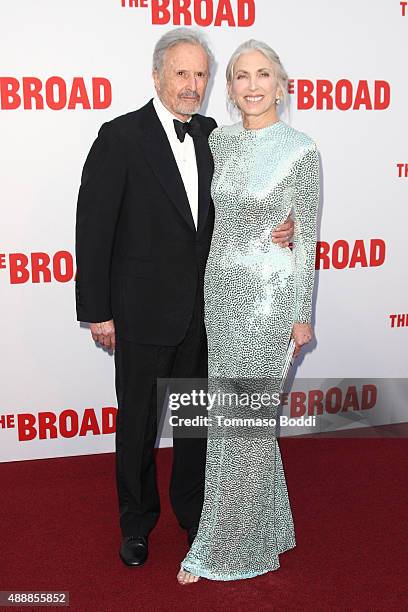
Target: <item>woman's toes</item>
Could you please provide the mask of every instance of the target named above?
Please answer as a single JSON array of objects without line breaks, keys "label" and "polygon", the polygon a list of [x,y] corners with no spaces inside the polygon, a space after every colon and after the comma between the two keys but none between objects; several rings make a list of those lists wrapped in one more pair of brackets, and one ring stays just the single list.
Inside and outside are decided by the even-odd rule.
[{"label": "woman's toes", "polygon": [[185,585],[183,584],[188,584],[199,581],[199,577],[192,574],[182,569],[181,568],[177,575],[177,579],[179,583],[180,584]]},{"label": "woman's toes", "polygon": [[199,579],[199,577],[194,575],[190,573],[188,573],[189,584],[190,583],[194,583],[198,581]]},{"label": "woman's toes", "polygon": [[185,574],[186,574],[184,570],[180,569],[177,575],[177,580],[179,583],[180,584],[185,584]]}]

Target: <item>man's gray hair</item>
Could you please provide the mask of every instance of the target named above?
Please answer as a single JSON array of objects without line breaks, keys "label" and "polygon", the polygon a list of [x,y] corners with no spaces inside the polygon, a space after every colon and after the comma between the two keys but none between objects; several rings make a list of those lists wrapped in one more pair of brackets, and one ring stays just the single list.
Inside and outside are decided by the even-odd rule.
[{"label": "man's gray hair", "polygon": [[201,46],[208,56],[209,67],[211,70],[211,67],[214,62],[214,56],[210,48],[209,44],[205,35],[198,31],[190,28],[181,27],[169,31],[158,40],[155,46],[153,56],[153,71],[161,72],[163,67],[164,55],[168,49],[182,43],[188,43],[194,45]]},{"label": "man's gray hair", "polygon": [[226,70],[226,79],[228,84],[232,82],[234,74],[234,67],[239,57],[243,54],[254,50],[262,53],[274,66],[275,74],[283,96],[283,103],[287,103],[288,99],[288,76],[277,53],[267,44],[258,40],[250,39],[239,46],[232,55],[228,63]]}]

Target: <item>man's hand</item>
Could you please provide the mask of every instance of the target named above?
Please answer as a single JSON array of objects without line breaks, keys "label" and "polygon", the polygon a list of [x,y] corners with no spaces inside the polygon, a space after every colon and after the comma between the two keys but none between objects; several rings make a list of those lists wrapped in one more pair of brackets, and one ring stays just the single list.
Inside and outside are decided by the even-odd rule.
[{"label": "man's hand", "polygon": [[293,237],[294,229],[294,222],[290,216],[288,216],[286,222],[276,227],[274,231],[271,232],[272,241],[282,247],[288,247]]},{"label": "man's hand", "polygon": [[302,346],[306,344],[312,339],[313,335],[313,331],[311,325],[308,323],[294,323],[292,330],[292,337],[295,342],[296,348],[295,346],[294,356],[295,358],[299,354]]},{"label": "man's hand", "polygon": [[110,320],[105,322],[95,323],[90,323],[90,327],[93,340],[108,349],[115,350],[115,328],[113,319]]}]

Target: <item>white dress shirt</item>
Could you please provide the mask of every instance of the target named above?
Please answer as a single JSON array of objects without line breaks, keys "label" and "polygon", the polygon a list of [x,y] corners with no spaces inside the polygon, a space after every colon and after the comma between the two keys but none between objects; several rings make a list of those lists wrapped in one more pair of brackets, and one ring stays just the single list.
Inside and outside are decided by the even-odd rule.
[{"label": "white dress shirt", "polygon": [[192,215],[196,229],[198,222],[198,174],[194,144],[192,137],[187,133],[183,143],[178,138],[174,126],[173,120],[177,119],[163,104],[157,96],[153,101],[153,105],[166,133],[181,176],[184,184],[191,210]]}]

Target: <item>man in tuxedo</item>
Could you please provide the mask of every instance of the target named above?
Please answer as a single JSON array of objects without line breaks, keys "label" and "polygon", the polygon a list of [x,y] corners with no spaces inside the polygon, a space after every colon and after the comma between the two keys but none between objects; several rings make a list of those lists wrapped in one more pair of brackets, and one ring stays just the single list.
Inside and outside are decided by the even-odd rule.
[{"label": "man in tuxedo", "polygon": [[[157,96],[141,108],[103,124],[85,162],[78,199],[76,231],[76,299],[78,320],[89,322],[93,339],[108,349],[115,349],[116,387],[118,403],[116,442],[116,471],[122,539],[120,557],[127,566],[140,566],[148,557],[148,534],[157,522],[160,510],[154,455],[154,446],[157,434],[157,378],[205,378],[207,374],[207,349],[203,313],[203,278],[214,222],[214,210],[210,195],[213,163],[207,140],[217,122],[196,113],[203,102],[213,59],[204,37],[192,30],[178,27],[164,35],[156,44],[153,60],[153,76]],[[172,506],[181,527],[186,529],[190,546],[197,531],[203,501],[206,439],[174,437],[170,494]],[[290,220],[273,233],[275,241],[287,245],[294,225]]]}]

